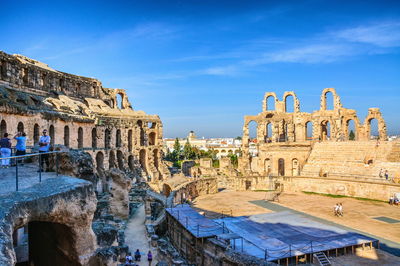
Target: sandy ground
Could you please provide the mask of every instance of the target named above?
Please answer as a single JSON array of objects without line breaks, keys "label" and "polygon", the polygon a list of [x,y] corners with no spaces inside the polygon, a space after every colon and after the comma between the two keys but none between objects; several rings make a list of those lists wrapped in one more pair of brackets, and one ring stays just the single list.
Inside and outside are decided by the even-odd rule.
[{"label": "sandy ground", "polygon": [[360,249],[356,251],[357,256],[349,255],[335,257],[329,258],[333,266],[352,266],[356,265],[371,266],[377,266],[375,265],[384,266],[388,266],[399,265],[399,261],[394,261],[394,257],[384,251],[380,250],[372,249],[373,250],[366,249],[363,251]]},{"label": "sandy ground", "polygon": [[133,217],[129,221],[125,233],[125,239],[126,243],[129,247],[130,251],[133,255],[137,248],[142,254],[141,262],[137,262],[138,265],[143,266],[148,266],[149,264],[147,260],[147,254],[150,249],[153,255],[153,260],[151,265],[155,265],[158,263],[157,256],[157,249],[150,246],[150,240],[147,236],[145,225],[145,214],[144,205],[142,205],[137,211]]},{"label": "sandy ground", "polygon": [[[373,217],[384,216],[400,220],[400,206],[391,206],[385,203],[364,201],[348,198],[332,198],[324,196],[314,195],[309,195],[302,193],[293,193],[291,194],[285,193],[280,196],[278,204],[287,207],[346,226],[360,230],[395,242],[400,242],[400,223],[395,224],[391,224],[373,219]],[[271,212],[271,211],[253,204],[249,201],[257,200],[261,200],[265,198],[265,192],[247,192],[223,191],[217,194],[200,196],[194,202],[194,206],[199,209],[205,210],[210,216],[215,213],[230,213],[232,210],[232,216],[239,216]],[[333,208],[336,203],[342,203],[344,207],[344,217],[337,217],[333,215]]]}]

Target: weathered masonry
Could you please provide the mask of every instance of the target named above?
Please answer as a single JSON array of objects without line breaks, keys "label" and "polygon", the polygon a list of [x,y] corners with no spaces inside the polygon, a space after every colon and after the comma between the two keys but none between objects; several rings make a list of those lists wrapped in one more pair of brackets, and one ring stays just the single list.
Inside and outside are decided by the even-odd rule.
[{"label": "weathered masonry", "polygon": [[83,149],[90,153],[96,164],[97,171],[114,167],[122,169],[135,169],[135,165],[140,165],[144,175],[150,178],[152,182],[157,182],[169,176],[168,169],[162,163],[162,123],[158,115],[149,115],[142,111],[137,111],[133,109],[124,90],[104,88],[99,80],[65,73],[52,69],[47,65],[21,55],[10,55],[0,51],[0,134],[7,132],[12,135],[19,131],[25,131],[28,137],[27,146],[33,146],[37,144],[43,129],[47,129],[53,145],[62,145],[75,149]]},{"label": "weathered masonry", "polygon": [[[246,175],[279,176],[333,176],[354,175],[373,178],[379,178],[379,172],[383,169],[388,170],[391,177],[400,176],[400,145],[395,142],[387,141],[387,134],[386,125],[379,108],[369,108],[367,116],[362,123],[354,110],[343,107],[339,96],[334,88],[327,88],[322,91],[320,102],[320,109],[311,113],[301,112],[299,100],[294,92],[285,92],[281,101],[274,92],[266,92],[262,104],[262,111],[258,115],[244,116],[243,139],[242,149],[243,155],[239,163],[239,170]],[[378,136],[373,136],[371,127],[375,119]],[[256,131],[251,135],[249,131],[252,123]],[[249,189],[256,184],[247,184]],[[331,100],[327,101],[329,95]]]}]

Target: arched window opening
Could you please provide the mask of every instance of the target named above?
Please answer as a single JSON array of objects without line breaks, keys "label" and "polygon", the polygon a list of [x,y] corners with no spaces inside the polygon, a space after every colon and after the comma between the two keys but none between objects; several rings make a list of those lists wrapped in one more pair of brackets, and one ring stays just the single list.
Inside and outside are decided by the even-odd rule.
[{"label": "arched window opening", "polygon": [[271,143],[272,141],[272,123],[268,123],[266,127],[266,131],[265,140],[266,143]]},{"label": "arched window opening", "polygon": [[159,166],[159,160],[158,151],[156,148],[153,152],[154,165],[157,170],[158,170]]},{"label": "arched window opening", "polygon": [[118,149],[117,154],[118,167],[120,170],[124,170],[124,162],[123,153],[119,150]]},{"label": "arched window opening", "polygon": [[98,152],[96,155],[96,168],[98,173],[102,172],[104,169],[104,156],[102,152]]},{"label": "arched window opening", "polygon": [[116,96],[116,98],[117,108],[122,109],[123,109],[123,97],[119,92]]},{"label": "arched window opening", "polygon": [[141,151],[140,149],[139,156],[139,161],[141,166],[144,171],[147,171],[146,164],[146,150],[142,149]]},{"label": "arched window opening", "polygon": [[114,168],[116,167],[115,160],[115,155],[114,151],[110,151],[109,156],[109,169]]},{"label": "arched window opening", "polygon": [[151,132],[149,135],[149,145],[155,145],[156,143],[156,134],[155,132]]},{"label": "arched window opening", "polygon": [[38,124],[36,124],[34,125],[33,136],[33,144],[37,144],[39,142],[40,136],[40,129]]},{"label": "arched window opening", "polygon": [[328,91],[329,92],[326,92],[325,97],[326,109],[324,110],[334,110],[334,98],[333,93]]},{"label": "arched window opening", "polygon": [[133,145],[132,139],[133,135],[132,130],[129,130],[128,133],[128,151],[131,152],[132,150],[132,143]]},{"label": "arched window opening", "polygon": [[253,121],[250,121],[248,125],[249,135],[249,143],[253,142],[256,143],[257,135],[257,129],[258,125],[257,122]]},{"label": "arched window opening", "polygon": [[155,122],[151,122],[151,126],[148,128],[152,128],[152,129],[156,128],[157,123]]},{"label": "arched window opening", "polygon": [[353,121],[352,119],[347,121],[347,139],[351,141],[355,141],[357,137],[356,134],[357,134],[355,126],[355,124],[354,119]]},{"label": "arched window opening", "polygon": [[0,127],[0,131],[1,139],[4,135],[4,133],[7,133],[7,122],[6,124],[5,120],[1,120]]},{"label": "arched window opening", "polygon": [[137,125],[139,126],[140,130],[140,145],[143,146],[145,145],[145,132],[143,128],[143,122],[140,120],[138,120]]},{"label": "arched window opening", "polygon": [[110,149],[111,145],[111,130],[107,128],[105,130],[104,145],[105,149]]},{"label": "arched window opening", "polygon": [[280,158],[278,161],[278,175],[280,176],[284,176],[285,174],[285,163],[283,158]]},{"label": "arched window opening", "polygon": [[373,118],[368,121],[369,125],[369,135],[370,139],[379,139],[379,124],[377,119]]},{"label": "arched window opening", "polygon": [[119,128],[116,132],[116,147],[121,147],[121,131]]},{"label": "arched window opening", "polygon": [[285,98],[285,111],[289,113],[293,113],[294,111],[294,99],[293,95],[287,95]]},{"label": "arched window opening", "polygon": [[93,128],[91,133],[92,135],[92,145],[91,145],[93,149],[97,148],[97,132],[96,128]]},{"label": "arched window opening", "polygon": [[331,131],[330,122],[328,121],[323,121],[321,124],[321,140],[323,141],[330,140],[331,135]]},{"label": "arched window opening", "polygon": [[299,174],[299,164],[298,159],[294,158],[293,160],[292,158],[292,176],[298,176]]},{"label": "arched window opening", "polygon": [[275,106],[275,97],[273,96],[268,96],[266,99],[266,111],[274,111],[276,107]]},{"label": "arched window opening", "polygon": [[55,143],[55,129],[53,125],[50,125],[49,129],[50,143],[53,147]]},{"label": "arched window opening", "polygon": [[21,122],[19,122],[17,126],[17,132],[24,132],[24,124]]},{"label": "arched window opening", "polygon": [[310,121],[308,121],[305,126],[305,132],[306,140],[312,140],[313,138],[313,123]]},{"label": "arched window opening", "polygon": [[136,170],[134,168],[134,159],[133,155],[130,155],[128,158],[128,165],[130,170],[132,171]]},{"label": "arched window opening", "polygon": [[267,176],[271,173],[271,162],[269,158],[267,158],[266,160],[265,158],[264,165],[264,170]]},{"label": "arched window opening", "polygon": [[70,127],[66,126],[64,128],[64,145],[67,147],[69,147],[70,143],[69,142],[70,133],[69,132],[69,128]]},{"label": "arched window opening", "polygon": [[82,127],[79,127],[78,130],[78,148],[81,149],[83,148],[83,131]]}]

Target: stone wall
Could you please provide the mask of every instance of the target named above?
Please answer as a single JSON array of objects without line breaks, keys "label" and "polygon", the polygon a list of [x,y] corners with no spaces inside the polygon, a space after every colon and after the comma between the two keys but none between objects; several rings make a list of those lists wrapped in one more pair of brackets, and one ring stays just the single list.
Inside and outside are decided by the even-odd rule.
[{"label": "stone wall", "polygon": [[[13,232],[19,228],[26,226],[41,230],[30,230],[30,245],[32,249],[31,259],[40,258],[52,259],[52,264],[57,265],[86,265],[94,254],[96,247],[96,238],[91,228],[92,221],[97,202],[95,193],[91,183],[80,179],[65,177],[61,177],[46,180],[41,183],[23,191],[12,193],[0,198],[0,205],[2,209],[0,213],[0,265],[13,265],[17,262],[13,246]],[[48,247],[49,244],[42,238],[50,238],[56,236],[54,247]],[[42,250],[35,249],[35,246],[41,246]],[[45,252],[47,255],[40,254],[37,252]],[[58,250],[51,250],[56,246]],[[34,263],[40,265],[39,260]]]}]

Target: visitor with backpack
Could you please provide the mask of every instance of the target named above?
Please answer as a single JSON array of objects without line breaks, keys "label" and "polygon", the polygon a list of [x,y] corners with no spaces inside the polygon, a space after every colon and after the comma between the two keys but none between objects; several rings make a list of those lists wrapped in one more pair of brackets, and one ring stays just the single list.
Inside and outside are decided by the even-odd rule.
[{"label": "visitor with backpack", "polygon": [[135,261],[140,261],[141,257],[141,255],[139,249],[137,249],[134,256],[135,257]]},{"label": "visitor with backpack", "polygon": [[[0,139],[0,145],[1,157],[3,158],[10,157],[11,155],[11,140],[8,138],[9,134],[5,132],[2,139]],[[8,168],[10,165],[10,159],[2,159],[2,163],[1,164],[2,168]]]},{"label": "visitor with backpack", "polygon": [[[16,147],[15,145],[16,151],[15,155],[18,156],[25,155],[26,153],[26,134],[23,132],[18,132],[14,137],[14,138],[17,142]],[[21,162],[23,166],[23,159],[17,159],[17,163],[19,163]]]}]

